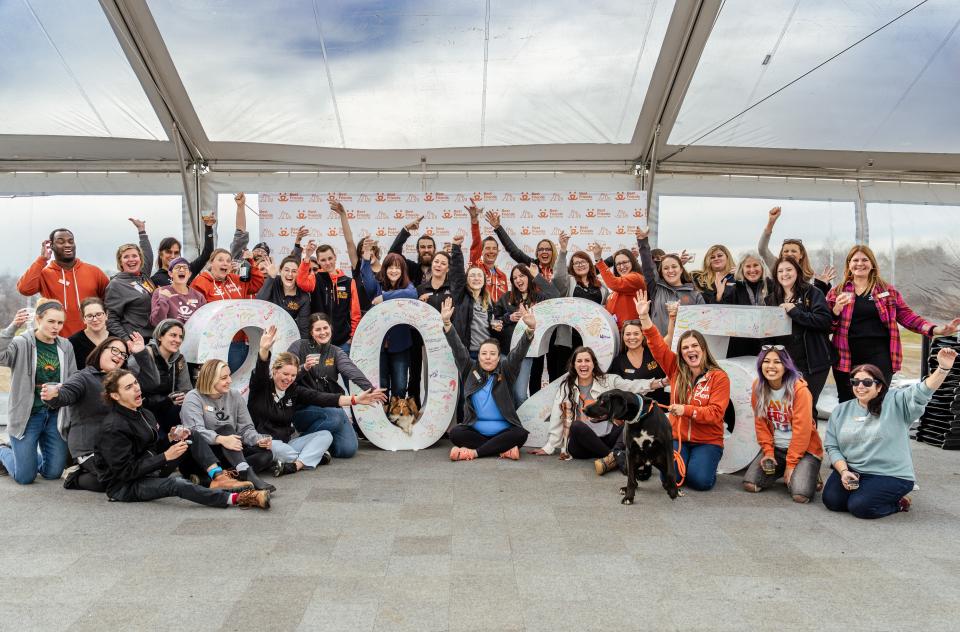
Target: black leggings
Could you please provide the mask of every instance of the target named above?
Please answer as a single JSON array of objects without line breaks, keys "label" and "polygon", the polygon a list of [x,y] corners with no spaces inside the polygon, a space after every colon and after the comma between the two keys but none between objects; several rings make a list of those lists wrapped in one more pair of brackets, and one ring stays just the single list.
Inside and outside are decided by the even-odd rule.
[{"label": "black leggings", "polygon": [[529,433],[525,429],[512,425],[508,428],[493,436],[489,437],[478,432],[470,426],[460,424],[452,428],[448,434],[450,440],[455,446],[477,450],[478,457],[495,456],[507,451],[514,447],[521,447],[526,441]]},{"label": "black leggings", "polygon": [[827,368],[815,373],[804,372],[804,378],[806,382],[812,398],[813,416],[815,423],[817,419],[817,405],[819,397],[825,385],[831,369]]},{"label": "black leggings", "polygon": [[[851,368],[864,364],[872,364],[878,367],[889,385],[893,375],[892,361],[890,355],[889,338],[854,338],[849,340],[851,357]],[[839,403],[852,400],[854,396],[850,382],[851,375],[847,372],[839,371],[834,367],[834,376],[837,386]]]},{"label": "black leggings", "polygon": [[571,424],[567,451],[574,459],[591,459],[602,458],[611,452],[622,435],[623,426],[615,426],[608,434],[601,436],[597,435],[585,422],[575,421]]}]

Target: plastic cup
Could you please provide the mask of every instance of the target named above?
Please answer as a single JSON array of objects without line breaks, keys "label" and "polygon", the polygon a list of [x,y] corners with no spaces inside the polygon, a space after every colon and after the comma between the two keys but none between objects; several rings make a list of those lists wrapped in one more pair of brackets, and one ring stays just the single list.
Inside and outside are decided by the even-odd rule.
[{"label": "plastic cup", "polygon": [[42,389],[46,391],[46,393],[54,397],[58,396],[61,383],[55,382],[47,382],[42,385]]},{"label": "plastic cup", "polygon": [[775,474],[776,470],[776,465],[774,461],[770,459],[762,459],[761,462],[761,466],[763,471],[765,475],[771,476]]}]

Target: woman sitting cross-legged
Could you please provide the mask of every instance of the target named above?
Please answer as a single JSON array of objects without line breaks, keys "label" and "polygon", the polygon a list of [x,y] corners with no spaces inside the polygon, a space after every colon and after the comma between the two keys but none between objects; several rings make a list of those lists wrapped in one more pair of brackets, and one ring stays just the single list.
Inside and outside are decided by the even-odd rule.
[{"label": "woman sitting cross-legged", "polygon": [[712,355],[702,334],[695,330],[685,331],[678,340],[679,356],[668,347],[650,317],[650,303],[645,292],[641,290],[638,294],[637,307],[645,338],[653,356],[666,373],[671,385],[671,398],[668,410],[673,432],[675,451],[678,447],[685,466],[685,484],[692,489],[706,491],[715,486],[717,467],[723,453],[724,429],[724,414],[730,400],[730,380]]},{"label": "woman sitting cross-legged", "polygon": [[[310,339],[298,340],[289,347],[288,351],[297,357],[300,367],[297,384],[318,392],[344,395],[344,391],[338,382],[341,377],[367,391],[373,388],[372,384],[343,350],[331,343],[332,329],[330,318],[324,313],[319,312],[310,315]],[[346,413],[340,407],[323,407],[308,405],[295,411],[293,421],[295,428],[303,435],[323,430],[329,431],[334,436],[330,451],[334,458],[352,458],[358,450],[358,437]]]},{"label": "woman sitting cross-legged", "polygon": [[272,436],[271,449],[274,458],[273,473],[277,477],[307,469],[313,469],[319,465],[329,463],[332,458],[329,449],[333,441],[333,435],[327,430],[321,430],[296,436],[293,420],[296,411],[306,406],[333,407],[366,404],[382,403],[387,400],[383,389],[369,390],[357,396],[340,395],[308,388],[296,383],[299,366],[299,361],[294,354],[287,352],[277,353],[271,364],[271,349],[276,338],[276,326],[271,326],[261,335],[257,365],[251,378],[248,406],[258,432]]},{"label": "woman sitting cross-legged", "polygon": [[879,518],[901,511],[909,510],[911,503],[908,493],[913,490],[915,481],[908,431],[913,421],[919,418],[935,392],[943,383],[955,363],[957,351],[942,347],[937,354],[938,367],[923,381],[908,387],[890,391],[881,368],[868,364],[856,367],[849,373],[855,399],[840,404],[830,415],[824,445],[834,470],[826,482],[822,494],[824,505],[832,511],[848,512],[858,518]]},{"label": "woman sitting cross-legged", "polygon": [[751,402],[755,417],[756,436],[762,450],[747,469],[743,482],[744,488],[752,493],[771,487],[782,476],[795,502],[808,503],[816,493],[823,452],[823,447],[812,415],[811,392],[787,350],[782,345],[763,345],[757,360],[758,376],[752,387]]},{"label": "woman sitting cross-legged", "polygon": [[[238,481],[219,467],[216,459],[204,441],[187,441],[187,436],[174,436],[174,429],[165,437],[151,412],[141,406],[143,401],[138,381],[131,372],[119,369],[109,373],[103,381],[103,397],[110,405],[96,448],[97,467],[109,498],[121,502],[142,502],[174,496],[207,506],[219,507],[236,506],[269,509],[269,491],[254,491],[250,483]],[[205,469],[211,481],[208,488],[170,475],[187,454]]]},{"label": "woman sitting cross-legged", "polygon": [[449,430],[449,437],[454,446],[450,453],[451,460],[468,460],[496,455],[517,461],[520,457],[520,448],[526,441],[528,433],[522,426],[516,411],[516,407],[510,384],[517,380],[521,364],[531,344],[536,323],[535,315],[522,304],[516,309],[527,328],[525,335],[501,362],[499,342],[489,339],[480,344],[477,361],[471,360],[469,352],[462,343],[451,321],[454,311],[452,299],[448,298],[442,303],[441,314],[445,334],[453,353],[464,395],[463,421]]},{"label": "woman sitting cross-legged", "polygon": [[584,414],[583,409],[605,391],[617,389],[643,394],[651,390],[651,380],[629,380],[610,373],[604,373],[600,368],[593,350],[588,347],[582,346],[575,349],[568,364],[567,374],[556,395],[551,412],[548,441],[542,448],[530,451],[530,454],[550,455],[559,445],[562,459],[567,456],[578,459],[610,459],[611,467],[616,466],[612,451],[622,435],[623,420],[593,420]]},{"label": "woman sitting cross-legged", "polygon": [[226,361],[211,359],[203,364],[198,374],[196,387],[185,396],[181,409],[181,421],[191,432],[195,440],[206,441],[222,466],[238,471],[240,479],[252,482],[255,488],[275,491],[275,487],[259,478],[256,473],[270,469],[273,463],[271,448],[272,438],[268,435],[259,435],[255,428],[242,395],[230,388],[232,381],[231,372]]},{"label": "woman sitting cross-legged", "polygon": [[161,432],[166,432],[172,427],[180,424],[180,412],[184,397],[193,387],[188,366],[184,357],[179,351],[183,342],[185,331],[182,321],[170,318],[162,321],[155,327],[153,337],[145,348],[153,358],[160,380],[154,385],[144,383],[141,387],[144,398],[144,406],[154,414],[160,424]]}]

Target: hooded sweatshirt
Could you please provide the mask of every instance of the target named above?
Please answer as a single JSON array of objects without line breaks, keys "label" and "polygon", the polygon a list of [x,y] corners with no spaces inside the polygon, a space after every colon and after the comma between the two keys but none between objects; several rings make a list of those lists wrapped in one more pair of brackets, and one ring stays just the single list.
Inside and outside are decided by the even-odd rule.
[{"label": "hooded sweatshirt", "polygon": [[704,304],[704,300],[701,294],[692,283],[684,283],[679,286],[672,286],[660,279],[653,261],[648,239],[638,240],[640,261],[648,291],[648,297],[651,302],[650,315],[656,327],[662,334],[668,330],[669,317],[666,305],[669,302],[677,302],[681,305]]},{"label": "hooded sweatshirt", "polygon": [[[251,258],[249,262],[251,266],[250,280],[246,282],[241,281],[238,275],[229,272],[223,280],[217,281],[209,271],[204,271],[193,280],[190,286],[201,294],[207,303],[219,300],[236,299],[248,299],[255,295],[263,285],[264,277]],[[243,342],[247,340],[246,335],[240,330],[233,339],[234,342]]]},{"label": "hooded sweatshirt", "polygon": [[85,327],[80,309],[80,303],[84,298],[96,296],[104,299],[109,280],[100,268],[77,259],[71,269],[64,269],[54,260],[49,262],[42,256],[37,258],[19,280],[17,284],[18,291],[25,296],[31,296],[38,293],[45,298],[57,300],[63,304],[66,310],[64,326],[59,334],[66,339]]},{"label": "hooded sweatshirt", "polygon": [[[815,423],[812,416],[812,397],[805,381],[801,379],[795,382],[791,411],[779,410],[775,402],[771,402],[763,416],[755,416],[755,429],[758,442],[764,455],[768,457],[774,457],[775,424],[782,430],[788,430],[791,434],[786,460],[788,468],[794,469],[807,452],[821,460],[823,456],[823,446]],[[751,409],[756,410],[756,395],[752,387],[751,392]]]},{"label": "hooded sweatshirt", "polygon": [[106,288],[107,328],[111,335],[127,340],[132,333],[137,332],[147,341],[152,335],[153,329],[150,323],[152,305],[151,296],[155,288],[153,282],[145,275],[138,273],[121,272],[114,276]]},{"label": "hooded sweatshirt", "polygon": [[251,447],[256,446],[259,438],[243,397],[236,390],[231,390],[217,399],[202,394],[194,388],[186,395],[181,410],[181,420],[193,433],[202,437],[208,444],[213,445],[218,436],[235,434],[240,436],[244,446]]},{"label": "hooded sweatshirt", "polygon": [[185,324],[197,309],[206,304],[206,300],[203,295],[195,289],[188,287],[186,294],[180,294],[173,289],[171,284],[163,288],[159,288],[152,293],[151,301],[150,324],[155,326],[163,320],[170,318],[176,319]]}]

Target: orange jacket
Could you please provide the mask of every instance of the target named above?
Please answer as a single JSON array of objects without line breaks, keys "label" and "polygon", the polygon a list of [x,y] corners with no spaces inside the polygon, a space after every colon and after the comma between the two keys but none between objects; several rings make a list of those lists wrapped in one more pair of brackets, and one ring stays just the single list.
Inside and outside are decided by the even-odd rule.
[{"label": "orange jacket", "polygon": [[85,328],[79,304],[83,299],[94,296],[103,299],[109,280],[101,269],[91,264],[85,263],[77,259],[71,269],[63,269],[55,260],[49,262],[43,256],[37,258],[17,282],[17,289],[23,296],[30,296],[39,293],[42,297],[59,301],[65,306],[65,323],[59,335],[66,338]]},{"label": "orange jacket", "polygon": [[[250,281],[242,282],[237,274],[229,273],[223,281],[216,281],[209,271],[203,271],[193,279],[190,286],[203,295],[207,303],[220,300],[233,299],[246,299],[253,298],[265,282],[263,276],[253,259],[249,260],[251,266]],[[246,336],[241,330],[233,338],[234,343],[248,340]]]},{"label": "orange jacket", "polygon": [[[812,396],[805,381],[801,379],[797,381],[795,388],[792,409],[789,413],[789,420],[792,426],[792,436],[787,452],[787,467],[792,469],[797,465],[804,455],[808,452],[821,459],[823,455],[823,448],[821,440],[812,416]],[[772,421],[764,417],[755,415],[755,423],[757,440],[765,456],[774,457],[774,429]],[[751,389],[751,408],[756,411],[756,398]]]},{"label": "orange jacket", "polygon": [[677,401],[677,380],[679,373],[679,359],[676,353],[669,349],[656,327],[642,329],[648,346],[654,358],[664,370],[671,383],[670,404],[684,403],[684,412],[682,416],[668,414],[673,430],[673,437],[691,443],[723,446],[724,428],[724,413],[730,401],[730,382],[725,372],[717,369],[709,371],[698,380],[686,402]]},{"label": "orange jacket", "polygon": [[479,223],[471,223],[471,245],[469,251],[469,256],[470,264],[479,267],[484,271],[486,287],[492,303],[498,302],[500,297],[508,291],[508,287],[506,274],[495,266],[488,268],[482,259],[482,240],[479,228]]},{"label": "orange jacket", "polygon": [[603,281],[612,292],[607,301],[606,308],[617,320],[618,327],[622,330],[624,322],[638,318],[635,303],[637,290],[646,290],[646,284],[642,273],[631,272],[621,277],[614,276],[604,261],[597,262],[597,268]]}]

